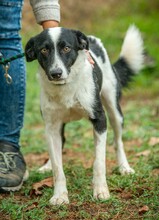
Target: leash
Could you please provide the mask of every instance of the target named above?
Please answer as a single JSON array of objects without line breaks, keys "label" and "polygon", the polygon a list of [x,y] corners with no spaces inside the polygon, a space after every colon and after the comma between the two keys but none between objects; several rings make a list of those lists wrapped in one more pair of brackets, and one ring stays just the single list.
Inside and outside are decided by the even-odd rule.
[{"label": "leash", "polygon": [[4,77],[6,78],[6,82],[9,84],[13,83],[12,82],[12,78],[9,74],[8,71],[10,67],[10,62],[17,59],[21,58],[25,56],[25,53],[21,53],[6,59],[4,59],[3,55],[0,51],[0,64],[4,66],[3,67],[5,71]]},{"label": "leash", "polygon": [[[25,56],[25,53],[21,53],[6,59],[4,59],[3,55],[0,51],[0,64],[4,66],[3,67],[5,71],[4,77],[6,78],[6,82],[9,84],[13,83],[12,82],[12,78],[9,74],[8,71],[10,67],[10,62],[17,59],[21,58]],[[92,66],[93,69],[94,67],[94,61],[91,56],[88,50],[85,50],[87,57],[88,60]]]}]

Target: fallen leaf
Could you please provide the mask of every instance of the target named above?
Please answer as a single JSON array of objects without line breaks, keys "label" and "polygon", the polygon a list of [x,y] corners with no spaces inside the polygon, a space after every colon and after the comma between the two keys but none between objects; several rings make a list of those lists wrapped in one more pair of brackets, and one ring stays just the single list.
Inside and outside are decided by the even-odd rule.
[{"label": "fallen leaf", "polygon": [[152,172],[153,175],[159,176],[159,169],[157,168],[155,169],[153,169]]},{"label": "fallen leaf", "polygon": [[31,197],[34,195],[39,196],[37,195],[42,195],[42,192],[39,190],[31,189],[29,193]]},{"label": "fallen leaf", "polygon": [[31,204],[31,205],[24,209],[25,212],[27,212],[37,207],[38,206],[38,202],[35,202]]},{"label": "fallen leaf", "polygon": [[143,214],[147,212],[148,210],[149,212],[149,207],[146,205],[145,205],[139,209],[139,214]]},{"label": "fallen leaf", "polygon": [[132,193],[128,192],[123,192],[121,195],[122,198],[128,200],[128,199],[132,199],[133,197]]},{"label": "fallen leaf", "polygon": [[123,191],[123,189],[122,188],[118,188],[113,190],[111,190],[117,192],[118,193],[122,193]]},{"label": "fallen leaf", "polygon": [[30,191],[30,196],[35,195],[41,195],[42,193],[42,191],[41,190],[45,187],[51,187],[49,188],[53,187],[53,179],[54,178],[50,177],[48,178],[47,178],[39,182],[37,182],[32,185],[32,189]]},{"label": "fallen leaf", "polygon": [[149,141],[149,145],[152,146],[157,145],[155,144],[159,144],[159,137],[151,137]]},{"label": "fallen leaf", "polygon": [[151,151],[150,150],[146,150],[141,152],[140,152],[136,154],[137,157],[144,156],[146,157],[150,155]]}]

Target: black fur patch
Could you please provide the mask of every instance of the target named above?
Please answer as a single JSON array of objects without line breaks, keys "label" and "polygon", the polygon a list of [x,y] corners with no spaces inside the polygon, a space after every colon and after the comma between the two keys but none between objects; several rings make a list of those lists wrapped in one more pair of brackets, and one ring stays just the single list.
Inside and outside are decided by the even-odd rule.
[{"label": "black fur patch", "polygon": [[104,52],[102,48],[98,45],[96,39],[94,39],[90,37],[88,37],[89,43],[89,47],[97,57],[101,57],[101,58],[104,64],[105,60],[106,61]]},{"label": "black fur patch", "polygon": [[95,83],[95,87],[96,87],[98,94],[101,90],[103,78],[102,72],[100,68],[99,67],[96,62],[95,62],[93,70],[93,79]]},{"label": "black fur patch", "polygon": [[100,134],[104,132],[105,130],[106,132],[107,126],[105,113],[102,107],[102,105],[98,105],[98,108],[96,104],[97,109],[96,107],[96,111],[94,111],[95,116],[94,118],[90,118],[90,120],[92,123],[95,130]]},{"label": "black fur patch", "polygon": [[100,95],[100,91],[98,87],[99,86],[96,81],[95,84],[95,95],[93,109],[93,113],[94,117],[89,119],[91,120],[89,121],[91,121],[93,125],[95,130],[99,133],[103,133],[107,128],[107,125],[105,112],[103,108],[101,99]]},{"label": "black fur patch", "polygon": [[[31,61],[35,59],[37,59],[41,66],[45,71],[49,78],[49,73],[51,64],[54,62],[54,52],[55,50],[54,45],[50,36],[48,33],[48,30],[45,30],[38,35],[30,39],[26,46],[25,50],[27,61]],[[48,51],[48,55],[47,56],[42,54],[41,51],[44,47]]]},{"label": "black fur patch", "polygon": [[66,140],[64,132],[65,128],[65,124],[64,122],[61,129],[61,133],[62,143],[62,148],[64,148],[64,145]]},{"label": "black fur patch", "polygon": [[129,82],[132,81],[132,77],[134,76],[134,72],[132,70],[129,66],[124,58],[119,58],[113,66],[115,68],[115,72],[114,70],[116,76],[122,87],[127,87]]}]

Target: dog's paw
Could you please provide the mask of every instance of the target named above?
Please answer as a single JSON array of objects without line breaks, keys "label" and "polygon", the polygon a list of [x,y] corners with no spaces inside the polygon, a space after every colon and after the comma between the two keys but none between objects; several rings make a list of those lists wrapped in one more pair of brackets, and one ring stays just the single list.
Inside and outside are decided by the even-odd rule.
[{"label": "dog's paw", "polygon": [[120,166],[119,169],[119,171],[121,175],[125,175],[134,174],[135,173],[134,169],[130,168],[132,167],[126,166]]},{"label": "dog's paw", "polygon": [[40,173],[44,173],[48,171],[51,171],[52,169],[51,162],[49,159],[43,166],[38,169],[39,174]]},{"label": "dog's paw", "polygon": [[110,198],[110,194],[107,186],[105,183],[105,185],[99,186],[100,185],[94,186],[93,195],[94,198],[100,200],[106,200]]},{"label": "dog's paw", "polygon": [[68,194],[65,192],[59,195],[57,195],[55,194],[50,200],[50,204],[53,205],[60,205],[69,204]]}]

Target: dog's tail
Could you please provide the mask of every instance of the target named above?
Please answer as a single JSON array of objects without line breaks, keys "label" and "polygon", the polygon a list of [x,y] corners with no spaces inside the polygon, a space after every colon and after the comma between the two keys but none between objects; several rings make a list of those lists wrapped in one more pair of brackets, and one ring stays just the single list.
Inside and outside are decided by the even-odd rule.
[{"label": "dog's tail", "polygon": [[114,63],[113,67],[118,78],[120,82],[122,87],[126,87],[128,84],[132,79],[132,77],[140,71],[142,67],[144,58],[143,51],[144,51],[143,44],[143,40],[139,31],[134,25],[131,25],[128,30],[125,37],[122,47],[119,59]]}]

